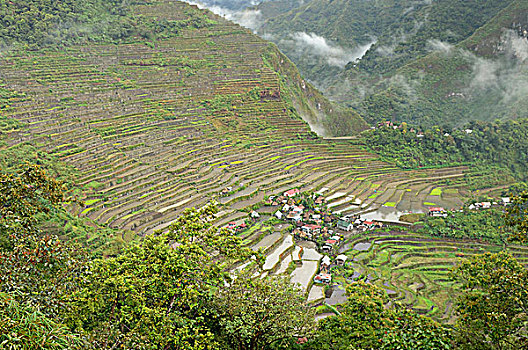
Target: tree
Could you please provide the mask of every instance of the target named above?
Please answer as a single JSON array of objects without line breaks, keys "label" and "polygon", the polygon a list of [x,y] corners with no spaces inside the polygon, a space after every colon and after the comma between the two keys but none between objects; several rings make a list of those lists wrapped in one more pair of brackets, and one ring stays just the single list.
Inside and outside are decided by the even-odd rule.
[{"label": "tree", "polygon": [[217,349],[218,345],[206,321],[213,316],[208,306],[215,289],[231,281],[228,269],[235,259],[247,259],[253,252],[249,249],[241,247],[241,239],[224,229],[219,231],[210,224],[216,210],[214,204],[200,209],[189,209],[169,227],[168,232],[146,237],[143,242],[127,247],[121,255],[106,260],[98,259],[89,264],[87,271],[80,279],[80,288],[69,297],[71,309],[66,322],[73,328],[87,333],[97,348],[104,349],[126,348],[145,349]]},{"label": "tree", "polygon": [[16,174],[0,173],[0,347],[11,349],[67,349],[80,348],[80,341],[55,319],[65,307],[61,297],[66,291],[73,287],[70,278],[80,267],[84,255],[76,247],[62,242],[55,236],[42,234],[37,225],[37,215],[51,211],[63,201],[63,185],[47,176],[46,172],[37,166],[28,165]]},{"label": "tree", "polygon": [[431,319],[417,314],[403,306],[395,304],[388,308],[389,298],[384,290],[374,285],[359,281],[347,286],[347,293],[348,299],[340,309],[340,315],[327,317],[320,322],[317,338],[307,344],[307,349],[336,350],[365,349],[450,349],[452,339],[449,331],[441,325]]},{"label": "tree", "polygon": [[459,316],[456,327],[461,348],[470,349],[528,349],[528,332],[526,328],[528,320],[528,270],[509,254],[505,252],[495,254],[488,253],[474,256],[458,265],[453,271],[455,279],[462,282],[464,293],[458,300],[456,310]]},{"label": "tree", "polygon": [[37,166],[27,165],[21,172],[12,174],[0,173],[0,227],[0,292],[8,293],[20,303],[28,303],[33,306],[40,308],[49,316],[56,316],[64,305],[59,297],[64,292],[72,287],[70,276],[75,275],[85,257],[83,250],[73,245],[61,242],[58,237],[41,233],[37,226],[37,215],[51,211],[63,201],[63,184],[47,176],[46,172]]},{"label": "tree", "polygon": [[221,339],[233,349],[246,350],[259,350],[268,349],[272,346],[279,348],[285,348],[292,339],[304,337],[310,334],[314,325],[314,310],[307,305],[305,296],[300,290],[283,277],[271,276],[263,278],[258,277],[254,278],[247,274],[238,276],[231,284],[219,288],[213,301],[214,307],[218,314],[218,326]]},{"label": "tree", "polygon": [[57,323],[40,312],[26,305],[19,303],[8,294],[0,293],[0,349],[23,350],[31,350],[35,349],[48,350],[58,350],[83,349],[85,345],[77,335],[73,334],[63,325]]},{"label": "tree", "polygon": [[0,173],[0,212],[0,233],[4,235],[8,233],[11,234],[35,232],[36,213],[47,212],[54,206],[56,206],[62,202],[64,198],[63,193],[64,188],[63,184],[47,176],[46,172],[38,166],[27,164],[21,172],[17,174]]},{"label": "tree", "polygon": [[511,239],[518,240],[521,242],[528,242],[528,191],[523,191],[517,195],[512,197],[511,204],[507,209],[505,217],[506,219],[506,224],[514,228],[516,230],[511,234]]}]

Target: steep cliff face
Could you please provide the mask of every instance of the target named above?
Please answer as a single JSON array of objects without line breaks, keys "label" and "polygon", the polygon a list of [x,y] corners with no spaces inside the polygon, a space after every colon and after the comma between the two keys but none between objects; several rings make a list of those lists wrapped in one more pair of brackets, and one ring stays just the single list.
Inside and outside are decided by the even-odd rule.
[{"label": "steep cliff face", "polygon": [[294,63],[278,50],[275,45],[270,45],[268,52],[264,56],[266,61],[281,77],[281,84],[287,93],[287,100],[295,109],[297,114],[305,120],[310,126],[312,130],[321,136],[348,136],[353,135],[367,128],[367,124],[357,112],[350,108],[346,108],[331,102],[320,93],[314,86],[301,76]]}]

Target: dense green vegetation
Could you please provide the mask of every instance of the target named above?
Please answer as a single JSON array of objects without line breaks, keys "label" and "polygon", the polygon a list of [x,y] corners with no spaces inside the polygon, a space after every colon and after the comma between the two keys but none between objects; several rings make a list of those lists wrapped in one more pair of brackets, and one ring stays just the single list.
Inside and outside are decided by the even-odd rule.
[{"label": "dense green vegetation", "polygon": [[373,74],[385,74],[394,70],[427,54],[432,50],[430,43],[435,40],[450,44],[455,44],[467,38],[509,4],[513,0],[470,0],[466,1],[444,0],[440,1],[423,2],[423,7],[418,7],[406,13],[391,23],[377,41],[357,65],[357,69]]},{"label": "dense green vegetation", "polygon": [[[311,47],[304,48],[303,44],[292,39],[297,33],[315,34],[326,39],[331,47],[343,47],[343,58],[347,59],[345,52],[349,51],[348,56],[352,56],[351,52],[355,51],[356,47],[370,43],[377,38],[386,36],[386,31],[392,24],[397,23],[409,7],[415,6],[419,8],[423,6],[423,2],[414,0],[402,1],[383,0],[379,1],[312,0],[301,3],[292,1],[274,1],[261,3],[256,8],[262,12],[265,22],[257,31],[261,34],[270,35],[270,40],[274,41],[288,57],[292,59],[306,78],[315,83],[318,88],[325,88],[337,83],[336,78],[341,79],[342,68],[327,63],[329,53],[318,56],[313,53],[318,49]],[[346,93],[344,90],[336,93]]]},{"label": "dense green vegetation", "polygon": [[[337,1],[313,0],[300,5],[295,1],[279,1],[265,2],[257,7],[263,11],[266,20],[259,30],[262,33],[275,35],[274,39],[287,54],[291,56],[308,78],[326,87],[325,81],[334,79],[334,84],[340,86],[336,78],[331,76],[337,72],[324,64],[324,59],[315,62],[311,58],[300,56],[296,53],[297,46],[290,46],[284,38],[296,32],[314,33],[347,48],[351,48],[371,42],[375,38],[375,43],[357,66],[351,61],[347,67],[349,78],[356,79],[357,71],[367,74],[367,80],[376,79],[379,74],[385,74],[429,53],[431,49],[429,42],[435,40],[455,44],[467,38],[509,4],[511,1],[490,0],[482,1],[456,1],[450,0],[426,2],[422,1]],[[353,100],[358,96],[349,96]],[[339,75],[338,80],[345,77]]]},{"label": "dense green vegetation", "polygon": [[313,349],[343,350],[352,348],[367,349],[450,349],[452,345],[452,336],[448,329],[426,317],[418,315],[402,306],[397,304],[391,308],[385,308],[389,300],[385,290],[370,284],[361,281],[350,285],[347,289],[348,300],[340,308],[339,315],[327,318],[321,322],[318,336],[310,343]]},{"label": "dense green vegetation", "polygon": [[[100,0],[90,0],[86,1],[72,0],[67,1],[29,0],[12,1],[2,0],[0,4],[0,49],[10,49],[14,47],[35,49],[47,46],[61,46],[89,42],[112,42],[116,43],[138,39],[153,39],[159,37],[166,37],[177,35],[180,29],[189,26],[198,28],[212,24],[207,18],[199,15],[194,11],[187,12],[185,17],[180,20],[155,20],[131,12],[130,2],[121,0],[104,1]],[[137,5],[148,2],[140,0],[133,1],[131,5]]]},{"label": "dense green vegetation", "polygon": [[508,208],[506,219],[506,224],[516,229],[512,237],[522,242],[528,242],[528,191],[524,190],[516,195],[513,199],[511,207]]},{"label": "dense green vegetation", "polygon": [[504,211],[500,209],[492,208],[493,209],[473,211],[467,210],[463,212],[449,212],[447,218],[439,217],[428,217],[424,218],[423,223],[416,231],[424,234],[454,239],[471,239],[482,240],[498,244],[503,244],[507,242],[512,230],[506,230],[505,226]]},{"label": "dense green vegetation", "polygon": [[[125,243],[134,239],[135,235],[131,232],[127,232],[109,228],[105,225],[98,224],[87,218],[81,218],[64,209],[50,207],[47,212],[42,212],[35,216],[35,224],[41,232],[54,235],[67,240],[74,240],[83,245],[90,247],[90,252],[95,255],[112,255],[117,253]],[[0,170],[13,175],[27,164],[34,164],[40,166],[51,176],[66,184],[65,190],[66,195],[65,204],[74,206],[82,197],[85,189],[80,188],[74,184],[74,178],[79,175],[75,169],[56,157],[35,147],[28,143],[21,143],[12,147],[0,148]],[[11,118],[6,121],[16,121]]]},{"label": "dense green vegetation", "polygon": [[[328,96],[356,109],[368,123],[373,124],[383,118],[398,122],[405,121],[415,125],[436,125],[459,126],[470,120],[492,120],[526,117],[525,89],[523,83],[527,76],[522,46],[526,38],[526,15],[528,8],[525,1],[513,0],[458,1],[454,0],[430,1],[341,1],[312,0],[283,13],[270,15],[259,30],[261,34],[267,34],[299,66],[302,73]],[[360,46],[375,42],[358,62],[349,62],[345,69],[329,62],[329,57],[352,61]],[[261,4],[262,9],[273,8],[273,2]],[[278,2],[292,5],[296,2]]]},{"label": "dense green vegetation", "polygon": [[[87,259],[86,252],[68,241],[61,241],[55,236],[35,229],[36,215],[61,204],[63,197],[61,184],[51,179],[38,167],[31,166],[16,174],[2,174],[0,181],[0,197],[2,201],[0,229],[0,292],[2,307],[0,328],[10,327],[10,332],[2,334],[1,348],[30,349],[33,343],[41,342],[41,349],[95,348],[100,349],[133,348],[157,349],[161,346],[167,349],[225,349],[227,344],[233,344],[233,336],[238,339],[238,349],[262,349],[308,331],[313,320],[313,312],[306,308],[303,295],[282,279],[267,278],[255,285],[248,276],[240,276],[234,284],[227,268],[235,261],[254,256],[260,261],[259,254],[241,246],[241,239],[226,230],[219,231],[209,222],[217,210],[212,205],[198,210],[188,210],[172,225],[167,233],[150,236],[139,244],[130,245],[116,257],[105,259]],[[248,324],[246,314],[251,315],[257,304],[263,313]],[[64,322],[73,331],[84,336],[77,337],[63,326]],[[265,301],[275,295],[277,303]],[[255,300],[249,303],[248,292]]]},{"label": "dense green vegetation", "polygon": [[5,349],[27,350],[36,349],[69,349],[74,348],[79,349],[83,349],[83,342],[76,335],[71,333],[68,328],[43,314],[39,310],[31,308],[25,304],[21,304],[15,300],[8,294],[4,293],[0,293],[0,348]]},{"label": "dense green vegetation", "polygon": [[528,144],[525,136],[528,131],[528,119],[492,123],[486,122],[472,122],[460,129],[446,129],[439,127],[424,129],[415,129],[403,124],[396,128],[382,126],[365,133],[361,140],[370,150],[379,154],[385,159],[405,168],[470,164],[490,167],[497,166],[509,169],[517,178],[524,180],[528,171],[527,164]]},{"label": "dense green vegetation", "polygon": [[528,290],[526,286],[528,279],[528,269],[506,253],[493,254],[487,253],[464,261],[455,268],[453,272],[457,279],[463,283],[464,294],[458,299],[457,311],[459,315],[457,326],[458,348],[463,349],[528,349],[528,340],[526,326],[527,319],[526,308],[526,303],[528,299]]},{"label": "dense green vegetation", "polygon": [[292,111],[295,115],[300,116],[312,126],[312,130],[322,136],[341,136],[355,134],[365,129],[367,125],[360,115],[352,109],[343,107],[328,100],[316,89],[309,83],[304,81],[293,62],[278,50],[274,50],[273,44],[270,44],[270,48],[266,53],[263,58],[265,62],[270,68],[279,72],[281,79],[281,89],[286,92],[285,97],[287,103],[295,107]]},{"label": "dense green vegetation", "polygon": [[522,87],[527,75],[526,63],[518,48],[526,44],[526,15],[528,11],[528,4],[524,1],[514,1],[467,38],[455,45],[438,41],[430,43],[431,53],[421,58],[410,60],[378,85],[367,98],[358,105],[364,117],[370,122],[375,122],[382,118],[398,121],[405,121],[417,125],[439,125],[460,126],[469,120],[488,120],[522,118],[526,117],[526,107],[525,91]]}]

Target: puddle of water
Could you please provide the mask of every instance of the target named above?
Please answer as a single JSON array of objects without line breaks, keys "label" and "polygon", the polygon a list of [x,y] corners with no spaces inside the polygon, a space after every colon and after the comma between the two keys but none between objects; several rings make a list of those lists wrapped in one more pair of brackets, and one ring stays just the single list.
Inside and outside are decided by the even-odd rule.
[{"label": "puddle of water", "polygon": [[317,300],[324,300],[325,296],[324,294],[323,287],[321,286],[314,285],[310,290],[308,297],[308,302],[311,302]]},{"label": "puddle of water", "polygon": [[272,253],[267,256],[263,267],[263,271],[271,269],[278,263],[280,259],[280,255],[287,249],[292,246],[293,242],[293,238],[291,235],[287,235],[279,247],[276,248]]},{"label": "puddle of water", "polygon": [[337,192],[332,195],[326,198],[327,201],[330,201],[334,199],[339,198],[346,195],[346,192]]},{"label": "puddle of water", "polygon": [[395,290],[389,289],[393,287],[387,282],[383,283],[383,286],[386,287],[385,290],[389,296],[396,294],[399,294]]},{"label": "puddle of water", "polygon": [[358,271],[354,271],[351,277],[347,278],[347,281],[352,282],[358,279],[361,275],[362,274]]},{"label": "puddle of water", "polygon": [[292,259],[291,255],[287,255],[281,263],[280,267],[279,268],[276,272],[276,274],[280,274],[285,273],[289,265],[292,260]]},{"label": "puddle of water", "polygon": [[291,280],[292,284],[298,284],[303,290],[307,289],[313,277],[318,269],[318,261],[303,261],[303,266],[299,267],[294,270],[291,276]]},{"label": "puddle of water", "polygon": [[372,244],[369,242],[361,242],[354,245],[353,249],[357,251],[368,251],[370,248]]},{"label": "puddle of water", "polygon": [[[401,215],[409,214],[411,212],[403,212],[398,210],[393,207],[386,207],[382,206],[377,210],[372,212],[361,214],[361,218],[368,220],[392,222],[398,222]],[[418,213],[423,212],[418,210],[412,213]]]},{"label": "puddle of water", "polygon": [[318,261],[321,259],[322,255],[312,248],[305,248],[303,251],[302,260],[314,260]]},{"label": "puddle of water", "polygon": [[321,195],[325,192],[329,190],[329,188],[325,187],[321,188],[318,192],[315,193]]},{"label": "puddle of water", "polygon": [[386,288],[385,289],[385,290],[389,296],[393,297],[397,296],[398,293],[396,291]]},{"label": "puddle of water", "polygon": [[330,305],[342,304],[343,303],[347,301],[346,291],[343,287],[339,286],[334,286],[334,289],[330,297],[326,299],[326,303]]},{"label": "puddle of water", "polygon": [[251,248],[255,251],[262,247],[266,248],[272,245],[278,240],[282,237],[280,232],[274,232],[274,233],[266,235],[267,236],[263,237],[261,241],[260,241]]},{"label": "puddle of water", "polygon": [[360,204],[351,204],[351,205],[346,207],[346,208],[334,211],[335,214],[344,214],[351,213],[357,211],[358,208],[360,208]]}]

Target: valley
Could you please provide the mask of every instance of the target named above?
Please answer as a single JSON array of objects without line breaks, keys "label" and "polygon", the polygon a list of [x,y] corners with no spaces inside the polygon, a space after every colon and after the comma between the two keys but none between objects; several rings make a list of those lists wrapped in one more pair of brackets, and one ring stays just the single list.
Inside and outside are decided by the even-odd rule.
[{"label": "valley", "polygon": [[[491,12],[505,8],[526,10],[524,3],[498,4],[476,22],[481,29],[468,38],[475,28],[466,28],[446,53],[430,53],[422,47],[418,59],[404,64],[378,59],[394,67],[367,77],[375,94],[345,98],[352,90],[341,90],[336,79],[360,79],[384,40],[371,40],[371,29],[380,37],[406,9],[399,5],[362,4],[381,16],[388,11],[394,16],[373,28],[355,27],[354,41],[333,27],[322,33],[340,45],[366,45],[359,56],[368,59],[354,68],[338,54],[329,58],[342,61],[328,70],[318,64],[306,75],[280,49],[244,27],[198,6],[173,0],[134,1],[126,15],[111,12],[124,34],[113,36],[87,34],[82,41],[57,42],[0,51],[0,167],[7,175],[22,164],[41,166],[57,179],[67,178],[68,196],[50,210],[56,221],[42,225],[46,234],[66,232],[60,239],[77,243],[89,252],[107,271],[118,291],[96,306],[110,312],[98,327],[111,323],[117,300],[131,290],[148,290],[152,278],[172,278],[168,292],[155,292],[143,300],[163,299],[160,316],[178,308],[178,322],[202,320],[218,290],[235,284],[237,272],[263,282],[283,277],[294,286],[311,321],[339,315],[347,299],[345,290],[362,280],[389,296],[385,305],[401,304],[408,311],[451,327],[457,322],[456,299],[466,287],[453,276],[452,269],[466,259],[477,259],[481,253],[510,253],[524,268],[528,263],[528,248],[519,241],[509,242],[502,226],[481,231],[483,223],[500,223],[507,204],[493,203],[493,218],[474,208],[476,203],[501,201],[516,182],[525,180],[524,122],[474,122],[472,129],[458,130],[436,125],[437,120],[462,122],[471,108],[441,119],[450,109],[439,111],[436,97],[454,90],[472,69],[461,47],[479,46],[494,33]],[[292,20],[296,31],[307,32],[303,19],[328,0],[303,4],[279,0],[252,5],[247,11],[271,11],[263,29],[276,27],[275,36],[285,27],[284,17]],[[422,85],[411,85],[431,98],[415,108],[399,94],[408,87],[393,76],[417,77]],[[308,75],[324,70],[326,92],[338,89],[337,102],[317,90]],[[504,118],[525,116],[524,102],[518,98]],[[209,1],[208,6],[221,6],[235,12],[248,4]],[[417,14],[430,9],[429,2],[411,1],[416,7]],[[218,349],[230,342],[230,335],[208,335],[219,338]],[[192,331],[221,326],[209,320]],[[356,13],[349,7],[335,26]],[[130,283],[137,275],[124,276],[137,266],[141,277]],[[487,89],[474,101],[476,105],[489,97]],[[68,318],[70,330],[84,327]],[[0,242],[0,249],[11,249],[7,239]],[[104,276],[94,285],[108,287]],[[86,287],[87,300],[91,300],[93,287]],[[0,227],[0,235],[12,229],[7,225]],[[173,340],[173,345],[186,339],[187,334]],[[84,329],[97,340],[97,331]],[[438,80],[454,71],[449,81]],[[74,301],[84,306],[84,296]],[[187,283],[193,291],[178,287]]]}]

